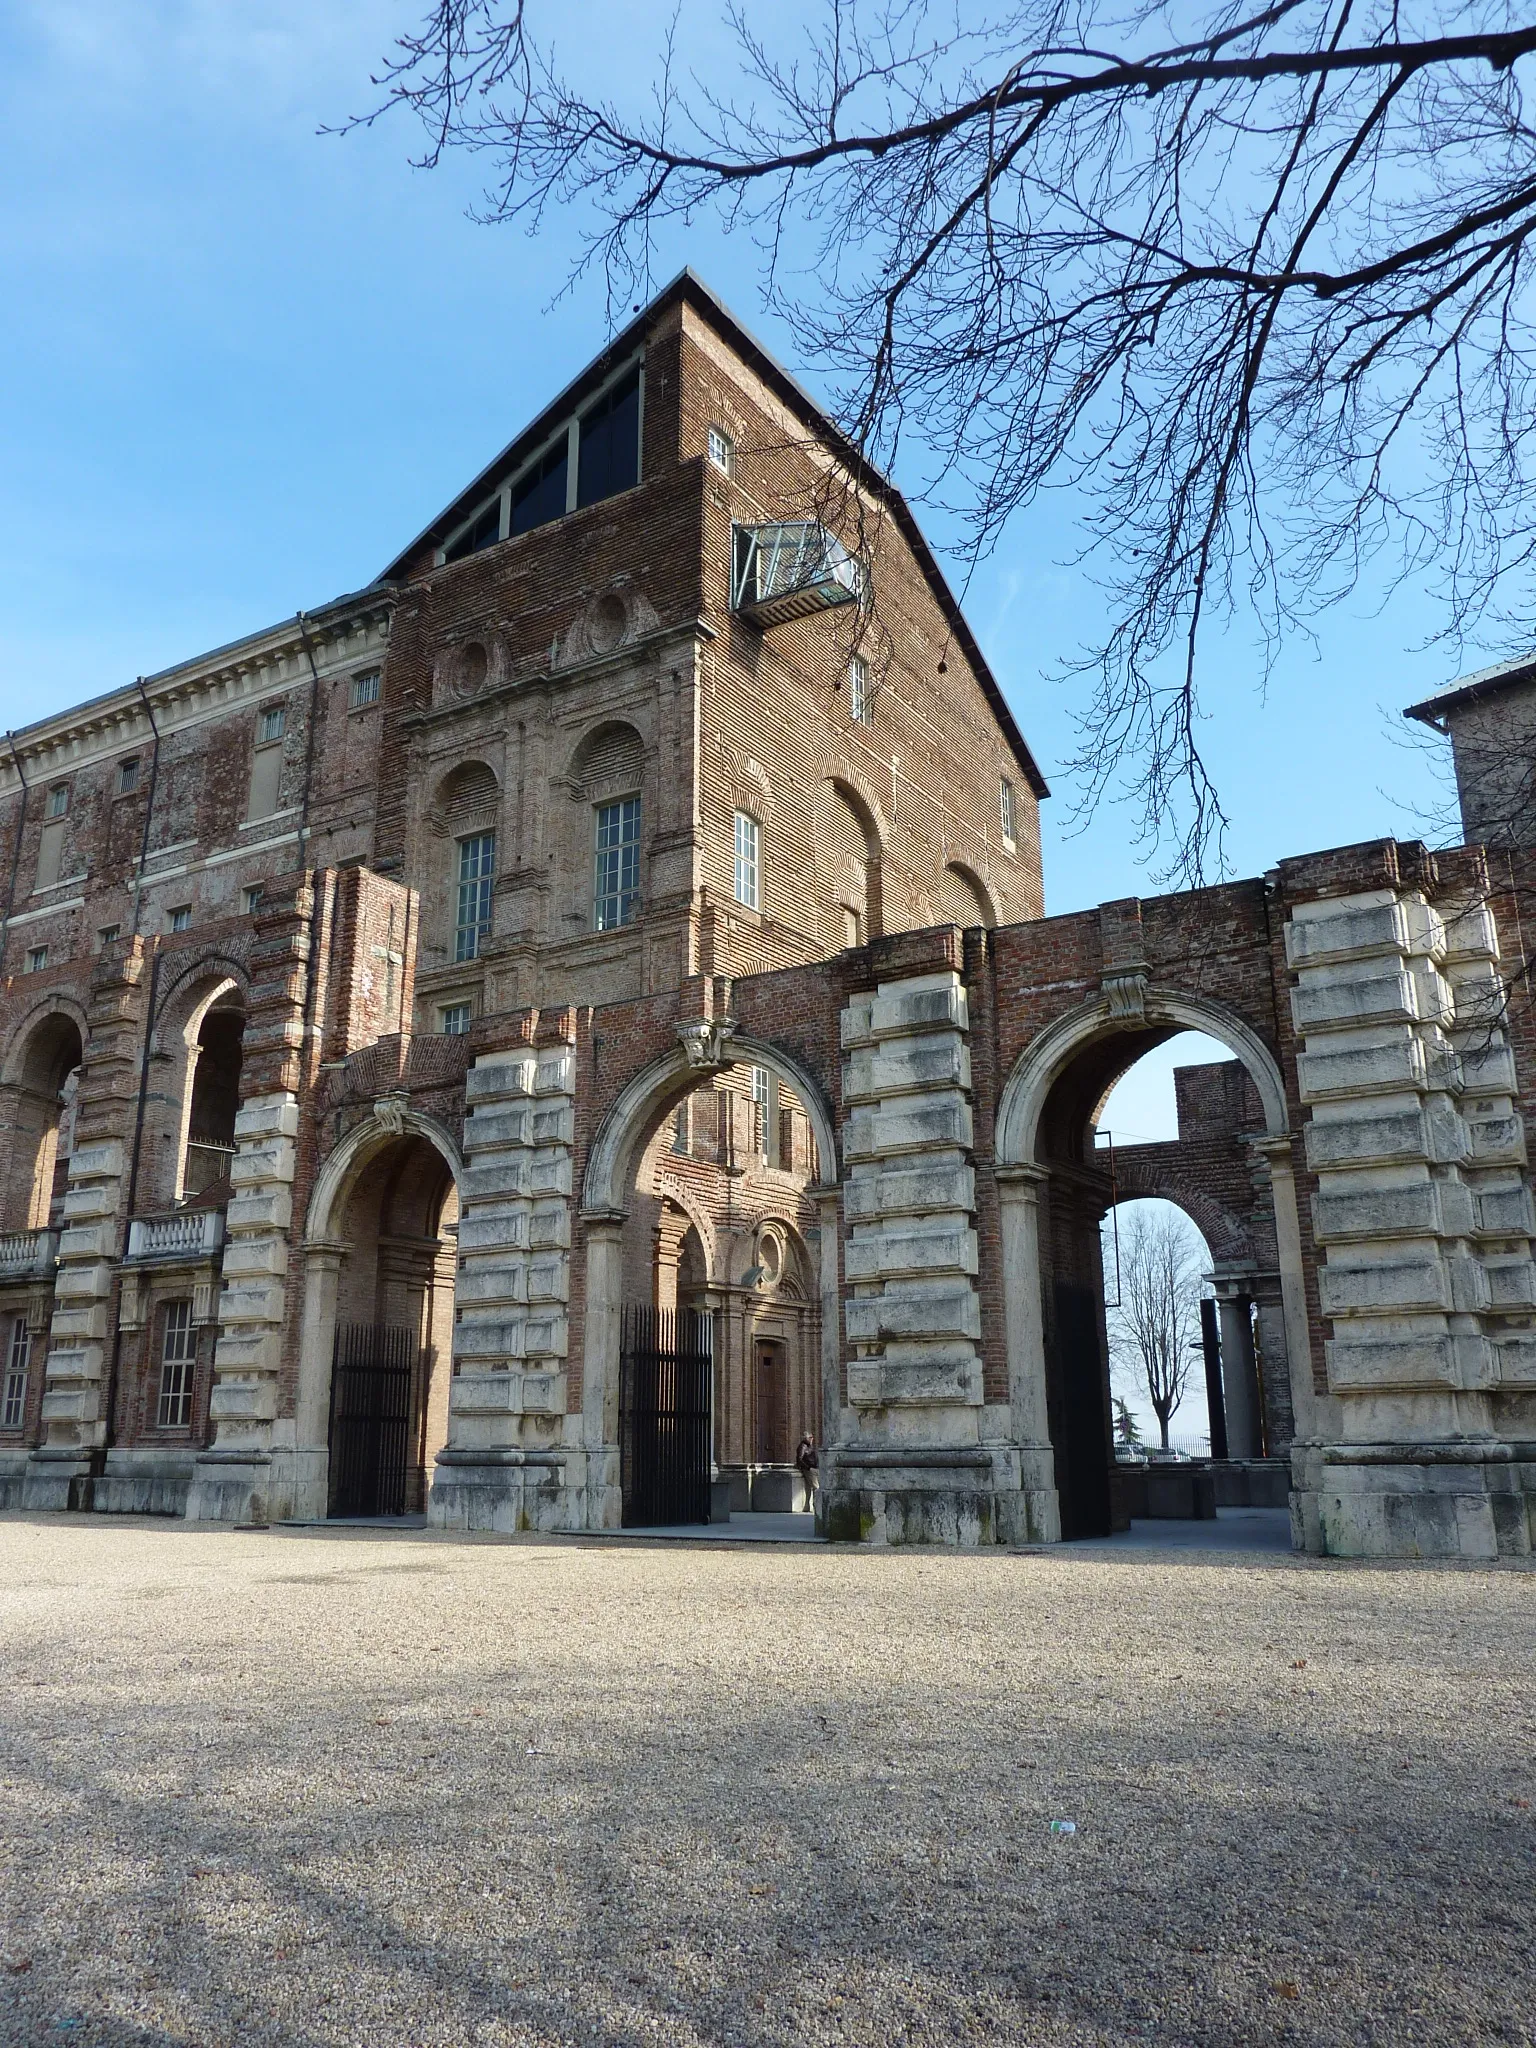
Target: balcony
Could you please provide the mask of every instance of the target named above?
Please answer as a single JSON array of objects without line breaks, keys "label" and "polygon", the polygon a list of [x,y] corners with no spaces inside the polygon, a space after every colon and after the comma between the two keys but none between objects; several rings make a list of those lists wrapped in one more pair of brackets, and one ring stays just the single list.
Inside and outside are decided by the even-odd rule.
[{"label": "balcony", "polygon": [[222,1246],[224,1235],[224,1213],[217,1209],[179,1211],[159,1216],[135,1219],[130,1223],[127,1256],[129,1262],[153,1262],[195,1263],[214,1256]]},{"label": "balcony", "polygon": [[826,527],[815,521],[791,521],[752,527],[737,525],[733,530],[732,608],[761,628],[858,601],[863,589],[863,568]]},{"label": "balcony", "polygon": [[0,1235],[0,1282],[49,1277],[55,1269],[59,1232],[48,1227]]}]

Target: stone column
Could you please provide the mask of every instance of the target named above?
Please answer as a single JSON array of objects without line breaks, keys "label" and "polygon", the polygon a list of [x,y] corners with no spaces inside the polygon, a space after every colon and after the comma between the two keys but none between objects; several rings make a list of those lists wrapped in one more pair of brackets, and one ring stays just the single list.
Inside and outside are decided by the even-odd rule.
[{"label": "stone column", "polygon": [[[842,1323],[839,1262],[840,1190],[834,1185],[812,1189],[818,1207],[819,1221],[820,1386],[821,1390],[819,1440],[823,1455],[842,1440],[845,1430],[841,1377],[842,1355]],[[822,1173],[835,1172],[835,1162],[822,1162]]]},{"label": "stone column", "polygon": [[586,1264],[585,1279],[583,1370],[583,1433],[587,1462],[587,1527],[618,1528],[622,1521],[619,1443],[620,1348],[623,1289],[622,1213],[583,1216]]},{"label": "stone column", "polygon": [[1218,1279],[1216,1285],[1221,1346],[1221,1374],[1226,1416],[1229,1457],[1234,1460],[1253,1460],[1263,1455],[1258,1382],[1252,1335],[1250,1298],[1235,1283]]},{"label": "stone column", "polygon": [[[291,1494],[290,1514],[297,1520],[323,1520],[328,1514],[330,1390],[340,1279],[348,1246],[341,1240],[318,1240],[304,1244],[304,1297],[295,1417],[292,1426],[294,1441],[286,1461],[292,1473],[284,1490]],[[274,1464],[279,1450],[288,1450],[284,1423],[274,1426]]]},{"label": "stone column", "polygon": [[[545,1046],[484,1054],[466,1074],[465,1187],[458,1237],[460,1259],[448,1441],[439,1454],[427,1512],[433,1525],[480,1529],[577,1528],[585,1526],[585,1466],[581,1417],[567,1417],[567,1357],[572,1173],[574,1053],[563,1040]],[[553,1027],[563,1030],[565,1013],[556,1012]]]},{"label": "stone column", "polygon": [[1049,1177],[1043,1168],[1025,1164],[996,1170],[1001,1222],[1004,1328],[1008,1362],[1011,1432],[1019,1453],[1025,1512],[1020,1536],[1031,1541],[1060,1541],[1060,1511],[1048,1414],[1045,1351],[1040,1272],[1039,1216],[1040,1194]]},{"label": "stone column", "polygon": [[1278,1274],[1256,1274],[1252,1284],[1261,1372],[1260,1384],[1270,1456],[1275,1457],[1288,1454],[1297,1432],[1294,1414],[1285,1311]]}]

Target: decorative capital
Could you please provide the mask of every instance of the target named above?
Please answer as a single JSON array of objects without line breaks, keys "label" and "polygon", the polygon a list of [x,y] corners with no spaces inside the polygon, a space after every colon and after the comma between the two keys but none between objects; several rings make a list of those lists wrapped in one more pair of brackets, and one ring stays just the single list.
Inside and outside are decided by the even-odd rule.
[{"label": "decorative capital", "polygon": [[1146,966],[1128,966],[1103,975],[1102,990],[1112,1019],[1141,1023],[1146,1021],[1147,995],[1149,976]]},{"label": "decorative capital", "polygon": [[729,1016],[677,1025],[677,1036],[683,1047],[689,1066],[698,1070],[716,1071],[732,1063],[729,1044],[736,1030],[735,1020]]},{"label": "decorative capital", "polygon": [[405,1115],[409,1098],[401,1094],[392,1094],[377,1099],[373,1105],[373,1116],[382,1129],[394,1138],[403,1135],[405,1128]]}]

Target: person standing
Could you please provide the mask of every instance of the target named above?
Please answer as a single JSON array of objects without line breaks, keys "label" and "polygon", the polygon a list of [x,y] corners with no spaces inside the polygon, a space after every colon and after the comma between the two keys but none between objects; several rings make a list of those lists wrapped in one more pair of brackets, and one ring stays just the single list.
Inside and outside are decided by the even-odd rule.
[{"label": "person standing", "polygon": [[803,1511],[810,1512],[813,1506],[814,1475],[819,1463],[813,1436],[808,1431],[800,1440],[795,1459],[796,1466],[800,1474],[804,1492]]}]

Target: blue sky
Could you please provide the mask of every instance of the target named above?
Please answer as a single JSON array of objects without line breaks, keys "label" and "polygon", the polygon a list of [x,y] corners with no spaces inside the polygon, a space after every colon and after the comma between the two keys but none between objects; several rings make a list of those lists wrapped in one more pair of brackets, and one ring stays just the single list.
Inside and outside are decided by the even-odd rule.
[{"label": "blue sky", "polygon": [[[408,168],[415,137],[400,125],[337,141],[315,131],[368,101],[367,73],[418,0],[8,0],[0,21],[0,481],[0,725],[20,724],[366,582],[602,342],[603,304],[596,281],[550,307],[565,275],[575,224],[553,220],[540,241],[466,220],[479,178],[463,161],[431,175]],[[1394,742],[1400,707],[1446,682],[1456,665],[1445,653],[1417,651],[1433,620],[1411,590],[1378,613],[1364,600],[1323,620],[1316,645],[1295,645],[1261,698],[1253,649],[1238,632],[1209,650],[1207,747],[1233,816],[1232,871],[1258,873],[1282,855],[1414,827],[1441,799],[1425,754]],[[1047,906],[1061,911],[1156,887],[1135,863],[1126,812],[1108,805],[1084,835],[1065,836],[1071,692],[1048,678],[1097,606],[1092,589],[1068,568],[1074,505],[1065,494],[1017,525],[973,581],[967,609],[1033,747],[1062,796],[1045,808]],[[817,388],[758,299],[756,251],[705,223],[658,252],[659,279],[688,261]],[[601,63],[615,79],[645,75],[667,10],[585,0],[576,64]],[[683,33],[705,62],[724,58],[714,9],[686,0]]]}]

